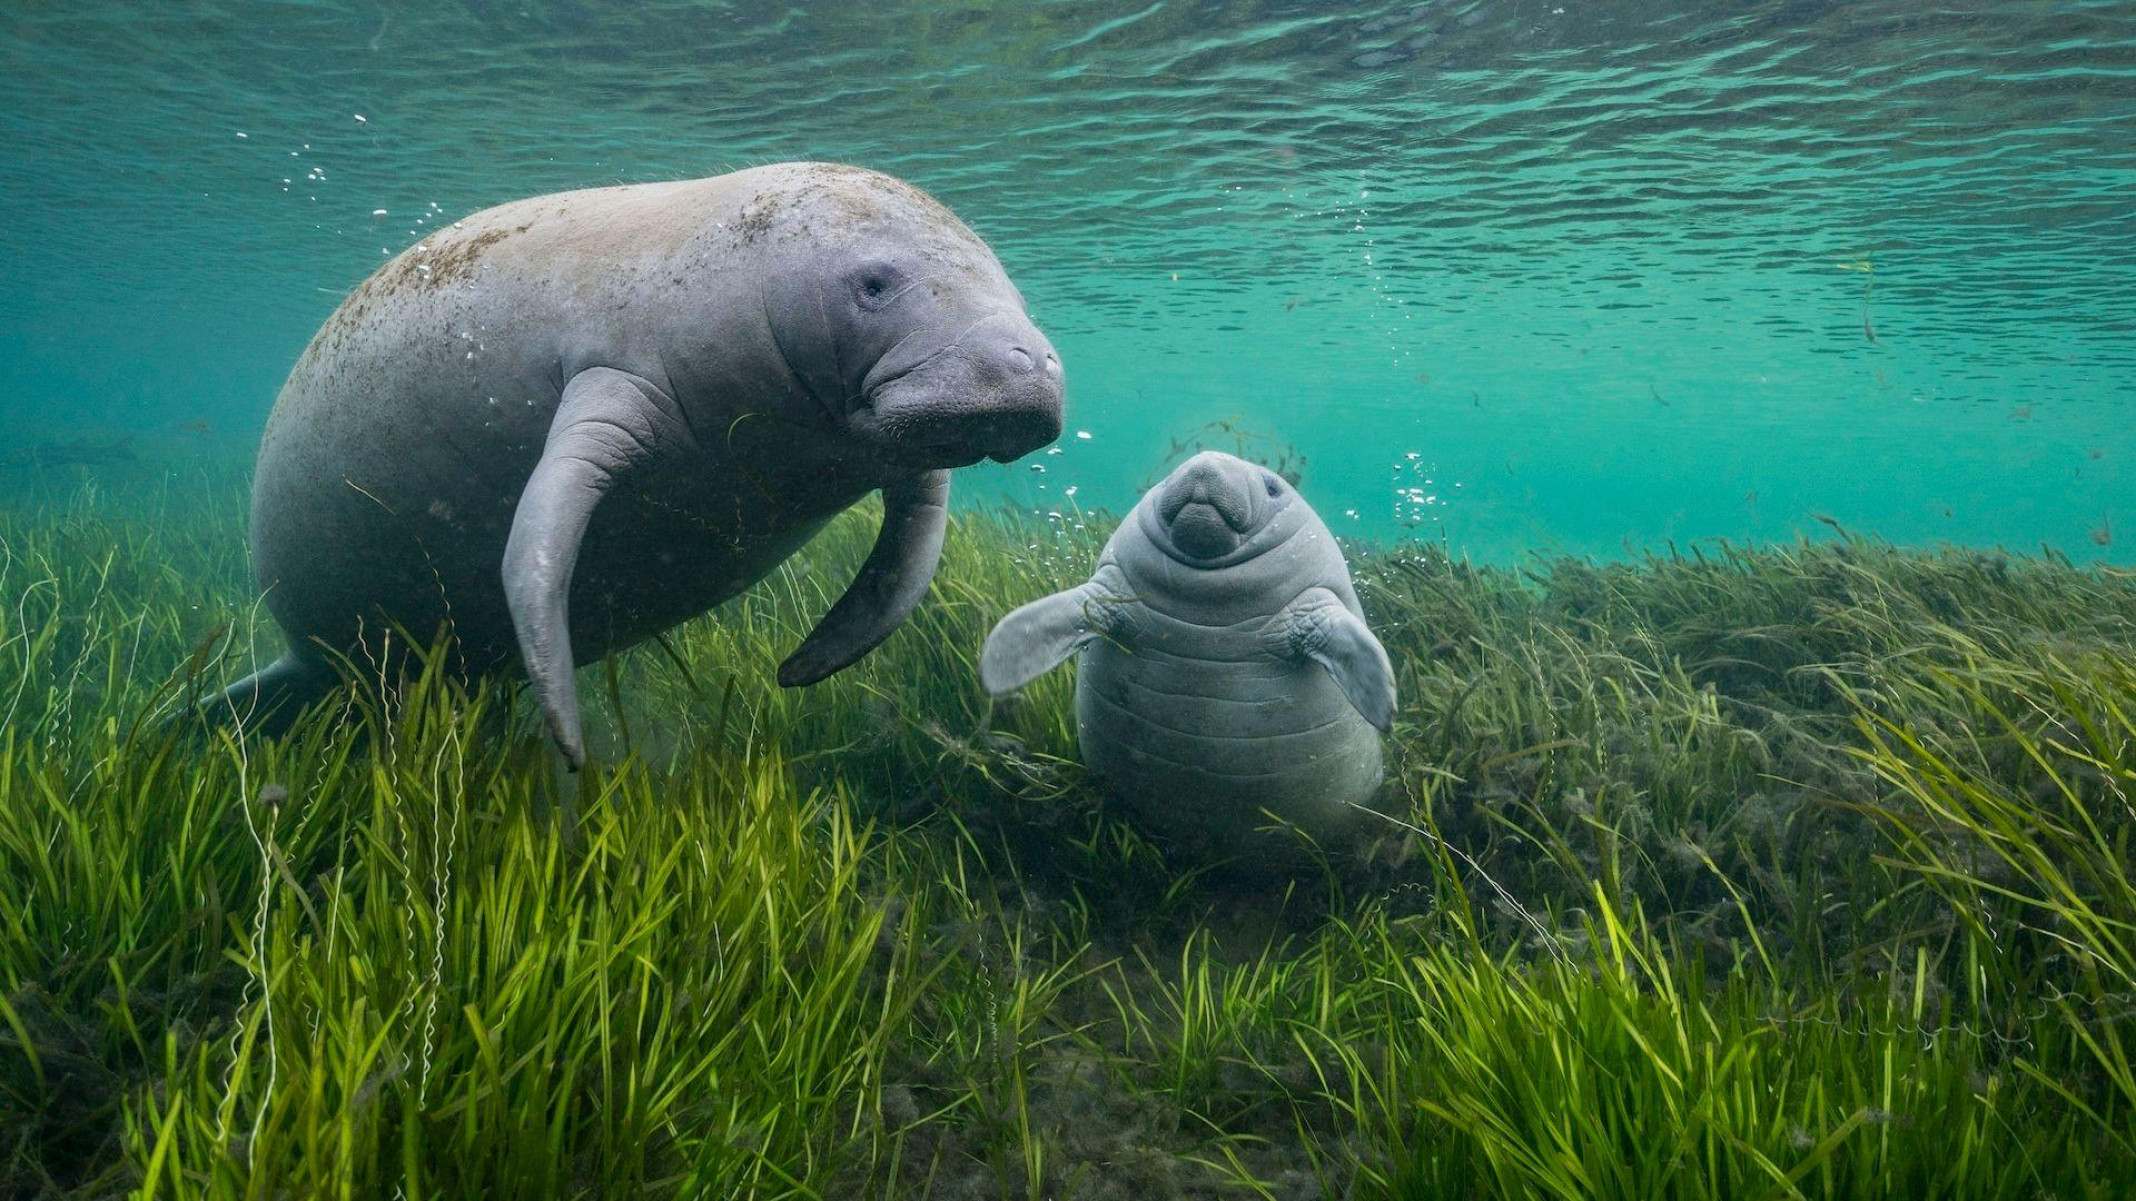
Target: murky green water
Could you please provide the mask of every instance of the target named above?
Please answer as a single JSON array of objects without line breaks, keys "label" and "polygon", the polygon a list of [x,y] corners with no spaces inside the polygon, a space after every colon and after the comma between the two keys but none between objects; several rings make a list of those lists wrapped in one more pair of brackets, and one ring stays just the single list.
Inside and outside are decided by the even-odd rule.
[{"label": "murky green water", "polygon": [[41,441],[124,435],[151,466],[248,451],[280,382],[312,331],[352,285],[435,223],[511,198],[578,186],[701,175],[768,160],[824,157],[886,168],[932,190],[993,242],[1069,365],[1070,431],[1054,454],[960,473],[960,495],[1052,510],[1127,506],[1178,440],[1236,446],[1208,422],[1234,422],[1266,452],[1302,455],[1305,493],[1339,530],[1377,538],[1418,531],[1480,558],[1825,532],[1815,514],[1907,544],[2051,545],[2077,558],[2125,558],[2136,520],[2136,12],[2128,3],[1597,4],[1568,0],[1351,4],[1125,2],[1024,4],[194,4],[178,6],[11,4],[0,18],[0,419],[15,457],[0,485],[40,487],[19,452]]}]

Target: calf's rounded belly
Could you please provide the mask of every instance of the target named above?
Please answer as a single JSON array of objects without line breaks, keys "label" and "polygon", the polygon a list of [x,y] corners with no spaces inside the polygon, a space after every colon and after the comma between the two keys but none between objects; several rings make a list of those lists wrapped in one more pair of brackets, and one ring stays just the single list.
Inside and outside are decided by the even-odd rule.
[{"label": "calf's rounded belly", "polygon": [[1077,685],[1078,732],[1084,761],[1132,810],[1159,826],[1221,837],[1236,837],[1270,822],[1269,813],[1323,838],[1354,830],[1383,778],[1379,735],[1349,704],[1334,681],[1319,666],[1262,659],[1228,662],[1186,660],[1147,651],[1131,653],[1101,641],[1083,651]]}]

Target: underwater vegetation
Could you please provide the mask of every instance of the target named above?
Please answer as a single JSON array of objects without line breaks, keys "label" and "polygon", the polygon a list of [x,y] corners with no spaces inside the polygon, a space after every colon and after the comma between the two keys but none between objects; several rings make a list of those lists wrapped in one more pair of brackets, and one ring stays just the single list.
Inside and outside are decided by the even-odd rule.
[{"label": "underwater vegetation", "polygon": [[1069,671],[991,705],[973,667],[985,631],[1014,605],[1083,580],[1107,532],[978,512],[957,517],[930,600],[870,658],[814,689],[779,691],[772,672],[866,552],[874,522],[855,511],[736,603],[583,676],[594,759],[576,779],[561,771],[524,699],[427,676],[389,705],[350,688],[279,743],[189,739],[155,720],[280,650],[245,577],[239,478],[0,508],[0,1195],[83,1197],[1677,1197],[2126,1197],[2136,1149],[2136,576],[2048,556],[1908,551],[1852,537],[1758,549],[1721,545],[1644,561],[1475,568],[1420,544],[1350,549],[1361,600],[1398,673],[1384,836],[1287,884],[1250,883],[1156,842],[1116,815],[1075,763]]}]

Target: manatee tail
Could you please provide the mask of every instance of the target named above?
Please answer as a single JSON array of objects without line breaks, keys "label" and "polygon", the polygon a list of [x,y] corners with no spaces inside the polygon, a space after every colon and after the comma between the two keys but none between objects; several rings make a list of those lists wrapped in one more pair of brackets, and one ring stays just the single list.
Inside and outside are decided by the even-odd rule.
[{"label": "manatee tail", "polygon": [[191,711],[188,716],[195,716],[213,726],[233,727],[243,732],[275,736],[285,732],[306,707],[332,690],[338,681],[334,673],[321,664],[287,652],[269,666],[231,685],[218,697]]}]

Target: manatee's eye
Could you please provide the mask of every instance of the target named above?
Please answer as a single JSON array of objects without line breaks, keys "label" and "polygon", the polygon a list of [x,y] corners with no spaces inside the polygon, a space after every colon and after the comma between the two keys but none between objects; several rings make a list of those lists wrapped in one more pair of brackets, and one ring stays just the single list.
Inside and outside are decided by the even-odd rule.
[{"label": "manatee's eye", "polygon": [[871,263],[864,266],[854,274],[853,284],[856,301],[862,308],[875,309],[893,300],[901,290],[902,278],[895,268],[886,263]]},{"label": "manatee's eye", "polygon": [[1281,486],[1277,477],[1271,473],[1264,473],[1262,478],[1267,497],[1274,498],[1279,495]]}]

